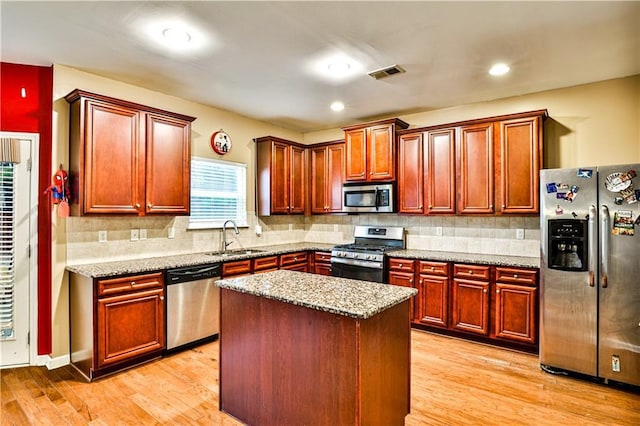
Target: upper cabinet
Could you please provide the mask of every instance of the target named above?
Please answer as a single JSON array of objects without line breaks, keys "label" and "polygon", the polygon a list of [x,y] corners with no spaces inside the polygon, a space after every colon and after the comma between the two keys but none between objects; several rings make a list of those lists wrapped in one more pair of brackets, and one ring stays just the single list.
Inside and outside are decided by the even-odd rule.
[{"label": "upper cabinet", "polygon": [[311,214],[335,213],[342,211],[342,186],[344,179],[345,157],[345,145],[343,141],[336,142],[322,146],[315,146],[309,149],[310,157],[310,170]]},{"label": "upper cabinet", "polygon": [[442,125],[400,132],[398,139],[398,173],[399,213],[415,214],[537,214],[539,207],[539,171],[542,166],[543,135],[542,124],[547,114],[545,110],[536,111]]},{"label": "upper cabinet", "polygon": [[342,128],[345,132],[345,151],[346,155],[345,176],[345,181],[387,181],[396,179],[395,167],[396,163],[395,150],[395,142],[396,130],[407,129],[408,123],[398,119],[390,119]]},{"label": "upper cabinet", "polygon": [[306,205],[305,201],[307,190],[306,181],[306,149],[300,144],[271,136],[254,139],[257,145],[257,211],[260,216],[269,216],[273,214],[304,214]]},{"label": "upper cabinet", "polygon": [[104,214],[127,214],[140,215],[159,214],[188,215],[190,206],[190,159],[191,123],[195,118],[121,100],[79,90],[75,90],[64,98],[70,103],[70,168],[72,184],[72,195],[71,212],[75,215]]}]

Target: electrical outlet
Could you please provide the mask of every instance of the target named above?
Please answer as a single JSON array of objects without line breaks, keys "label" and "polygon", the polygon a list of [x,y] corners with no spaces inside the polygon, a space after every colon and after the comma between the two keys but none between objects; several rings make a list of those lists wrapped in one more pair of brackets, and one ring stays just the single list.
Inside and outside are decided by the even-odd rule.
[{"label": "electrical outlet", "polygon": [[261,236],[263,231],[261,225],[256,225],[255,228],[255,233],[257,236]]},{"label": "electrical outlet", "polygon": [[131,241],[138,241],[139,239],[139,230],[137,229],[131,229],[131,233],[130,238]]},{"label": "electrical outlet", "polygon": [[615,372],[620,372],[621,370],[620,359],[618,355],[612,355],[612,371]]},{"label": "electrical outlet", "polygon": [[517,229],[516,232],[516,239],[521,240],[523,240],[525,237],[525,230],[523,229]]},{"label": "electrical outlet", "polygon": [[99,230],[98,233],[98,242],[103,243],[107,242],[107,231],[105,230]]},{"label": "electrical outlet", "polygon": [[443,228],[441,226],[437,226],[435,229],[437,237],[438,236],[442,236],[443,234]]},{"label": "electrical outlet", "polygon": [[140,229],[139,232],[139,239],[142,240],[146,240],[147,238],[147,229]]},{"label": "electrical outlet", "polygon": [[169,227],[168,230],[168,238],[170,239],[174,239],[175,237],[175,228],[173,227]]}]

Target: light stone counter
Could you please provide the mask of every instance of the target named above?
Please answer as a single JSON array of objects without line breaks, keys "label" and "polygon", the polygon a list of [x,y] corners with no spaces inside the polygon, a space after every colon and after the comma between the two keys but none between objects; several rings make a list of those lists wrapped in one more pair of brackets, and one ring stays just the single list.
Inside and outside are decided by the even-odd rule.
[{"label": "light stone counter", "polygon": [[358,319],[367,319],[404,301],[417,294],[418,289],[364,281],[347,279],[285,270],[279,270],[272,272],[221,280],[215,282],[219,287],[309,308]]},{"label": "light stone counter", "polygon": [[394,257],[412,259],[462,263],[481,264],[511,267],[540,268],[540,259],[537,257],[531,257],[509,256],[467,253],[438,251],[416,250],[398,250],[386,253],[388,257]]}]

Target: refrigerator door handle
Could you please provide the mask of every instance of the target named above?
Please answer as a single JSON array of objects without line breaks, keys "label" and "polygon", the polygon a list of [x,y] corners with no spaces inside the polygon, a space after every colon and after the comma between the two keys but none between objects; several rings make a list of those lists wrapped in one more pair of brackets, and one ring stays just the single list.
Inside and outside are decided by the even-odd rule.
[{"label": "refrigerator door handle", "polygon": [[609,242],[609,223],[610,219],[609,210],[606,205],[602,205],[600,216],[600,240],[601,284],[602,288],[607,288],[608,284],[607,282],[608,268]]},{"label": "refrigerator door handle", "polygon": [[589,228],[588,258],[589,266],[589,286],[594,287],[597,273],[597,209],[595,205],[591,205],[589,208],[589,222],[588,220]]}]

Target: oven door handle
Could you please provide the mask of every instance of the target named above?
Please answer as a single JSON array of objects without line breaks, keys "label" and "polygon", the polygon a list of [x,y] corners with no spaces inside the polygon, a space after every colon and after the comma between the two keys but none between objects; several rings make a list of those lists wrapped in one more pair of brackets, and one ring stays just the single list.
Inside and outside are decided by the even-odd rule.
[{"label": "oven door handle", "polygon": [[380,202],[380,198],[381,190],[376,187],[375,190],[375,210],[378,211],[381,204]]},{"label": "oven door handle", "polygon": [[384,267],[383,262],[375,262],[353,259],[347,259],[332,257],[331,259],[331,263],[342,264],[350,266],[363,267],[371,269],[383,269]]}]

